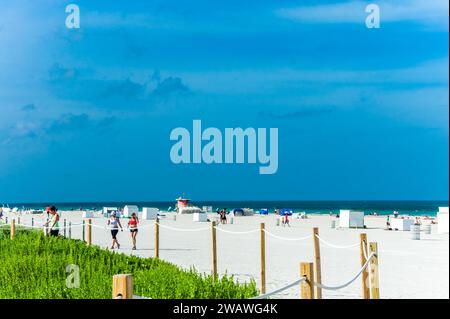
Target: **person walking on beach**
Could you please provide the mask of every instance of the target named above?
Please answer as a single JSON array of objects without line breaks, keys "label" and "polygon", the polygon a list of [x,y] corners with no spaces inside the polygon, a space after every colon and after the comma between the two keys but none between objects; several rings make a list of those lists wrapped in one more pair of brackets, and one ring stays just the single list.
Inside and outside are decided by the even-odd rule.
[{"label": "person walking on beach", "polygon": [[227,222],[227,218],[226,213],[227,215],[226,209],[226,208],[220,212],[220,216],[221,222],[222,224],[226,224]]},{"label": "person walking on beach", "polygon": [[139,221],[137,215],[136,217],[136,213],[132,213],[130,220],[128,222],[128,227],[130,230],[132,241],[133,245],[132,250],[136,250],[136,238],[138,231],[138,225]]},{"label": "person walking on beach", "polygon": [[288,213],[286,213],[284,214],[283,223],[283,227],[285,227],[287,225],[289,228],[290,226],[289,220]]},{"label": "person walking on beach", "polygon": [[122,232],[123,230],[123,229],[119,219],[117,217],[115,212],[114,211],[111,215],[110,219],[108,221],[108,226],[110,226],[111,227],[112,243],[111,249],[114,249],[115,245],[117,245],[117,248],[120,249],[120,245],[117,239],[117,236],[119,228],[119,226]]},{"label": "person walking on beach", "polygon": [[47,211],[47,214],[50,214],[51,216],[44,225],[45,227],[49,226],[47,229],[47,233],[51,236],[58,236],[59,232],[59,220],[60,218],[58,213],[57,212],[57,208],[54,206],[50,206]]}]

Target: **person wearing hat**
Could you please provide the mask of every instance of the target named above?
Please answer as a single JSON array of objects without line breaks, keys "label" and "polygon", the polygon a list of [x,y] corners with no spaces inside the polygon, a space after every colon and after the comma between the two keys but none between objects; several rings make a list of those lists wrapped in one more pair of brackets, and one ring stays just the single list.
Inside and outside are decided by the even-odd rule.
[{"label": "person wearing hat", "polygon": [[123,229],[119,219],[116,212],[112,212],[112,213],[107,225],[110,226],[112,238],[112,244],[111,249],[115,249],[115,245],[117,245],[117,248],[120,249],[120,245],[117,239],[118,229],[119,231],[119,225],[122,232],[123,230]]}]

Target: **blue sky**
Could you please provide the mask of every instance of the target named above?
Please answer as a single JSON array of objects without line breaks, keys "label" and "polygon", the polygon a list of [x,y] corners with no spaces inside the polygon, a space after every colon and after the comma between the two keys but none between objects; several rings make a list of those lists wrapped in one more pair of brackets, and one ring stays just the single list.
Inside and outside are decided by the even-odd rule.
[{"label": "blue sky", "polygon": [[[374,1],[381,9],[381,29],[368,29],[365,25],[365,1],[208,1],[204,0],[112,1],[73,0],[12,1],[0,0],[0,202],[171,200],[183,192],[198,200],[293,199],[299,200],[394,199],[448,199],[449,76],[448,71],[448,0]],[[193,119],[201,119],[204,127],[277,127],[279,131],[279,169],[275,175],[259,175],[256,165],[174,165],[170,160],[170,131],[177,127],[191,128]],[[79,5],[81,12],[81,29],[70,30],[65,27],[65,6],[71,2]]]}]

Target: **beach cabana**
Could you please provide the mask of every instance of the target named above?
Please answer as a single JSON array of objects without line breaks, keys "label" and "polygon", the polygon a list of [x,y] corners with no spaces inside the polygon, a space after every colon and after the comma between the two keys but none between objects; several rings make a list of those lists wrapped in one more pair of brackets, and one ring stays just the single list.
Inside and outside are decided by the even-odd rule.
[{"label": "beach cabana", "polygon": [[449,207],[439,207],[439,210],[437,214],[438,228],[438,233],[441,234],[448,234],[449,232]]},{"label": "beach cabana", "polygon": [[202,209],[202,211],[208,213],[212,213],[213,211],[213,207],[211,206],[203,206]]},{"label": "beach cabana", "polygon": [[91,211],[83,211],[82,214],[82,218],[93,218],[94,216],[93,212]]},{"label": "beach cabana", "polygon": [[208,220],[208,215],[206,213],[200,212],[196,212],[194,213],[193,214],[193,221],[196,222],[207,222]]},{"label": "beach cabana", "polygon": [[178,207],[178,214],[188,214],[201,213],[202,211],[199,207],[191,206],[187,207]]},{"label": "beach cabana", "polygon": [[122,216],[126,218],[130,218],[133,213],[135,213],[137,215],[139,211],[138,206],[134,205],[126,205],[124,208]]},{"label": "beach cabana", "polygon": [[159,209],[157,208],[144,207],[142,210],[142,219],[145,220],[154,220],[156,219],[158,215]]},{"label": "beach cabana", "polygon": [[394,230],[405,231],[409,231],[411,230],[411,226],[414,225],[414,221],[413,219],[403,218],[391,218],[390,221],[391,225],[389,226]]},{"label": "beach cabana", "polygon": [[109,218],[112,212],[117,211],[118,208],[116,207],[103,207],[103,211],[102,212],[104,217],[105,217]]},{"label": "beach cabana", "polygon": [[254,215],[254,211],[252,209],[246,208],[236,208],[231,211],[230,216],[236,216],[234,217],[241,216],[250,216]]},{"label": "beach cabana", "polygon": [[233,209],[231,213],[233,217],[234,216],[244,216],[244,210],[240,208],[237,208]]},{"label": "beach cabana", "polygon": [[360,211],[346,210],[340,210],[339,222],[339,226],[342,228],[364,228],[364,212]]}]

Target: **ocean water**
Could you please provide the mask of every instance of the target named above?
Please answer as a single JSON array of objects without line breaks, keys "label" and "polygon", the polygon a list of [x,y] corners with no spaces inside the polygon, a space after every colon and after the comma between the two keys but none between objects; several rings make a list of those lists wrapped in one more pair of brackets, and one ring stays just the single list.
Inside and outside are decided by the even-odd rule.
[{"label": "ocean water", "polygon": [[[213,210],[226,208],[229,211],[235,208],[251,208],[257,210],[264,208],[269,209],[269,213],[273,213],[276,208],[283,208],[294,209],[295,212],[318,213],[325,214],[334,213],[338,213],[340,209],[348,209],[364,211],[367,215],[375,212],[379,215],[384,215],[391,214],[395,211],[404,214],[418,216],[435,216],[439,207],[450,205],[447,199],[442,201],[192,201],[191,204],[199,207],[206,206],[212,206]],[[56,206],[60,210],[96,209],[100,209],[105,206],[122,207],[128,204],[140,207],[155,207],[165,211],[170,209],[174,210],[176,203],[175,201],[158,202],[140,202],[131,201],[127,202],[97,202],[51,203],[3,203],[4,206],[32,209],[42,209],[50,204]]]}]

